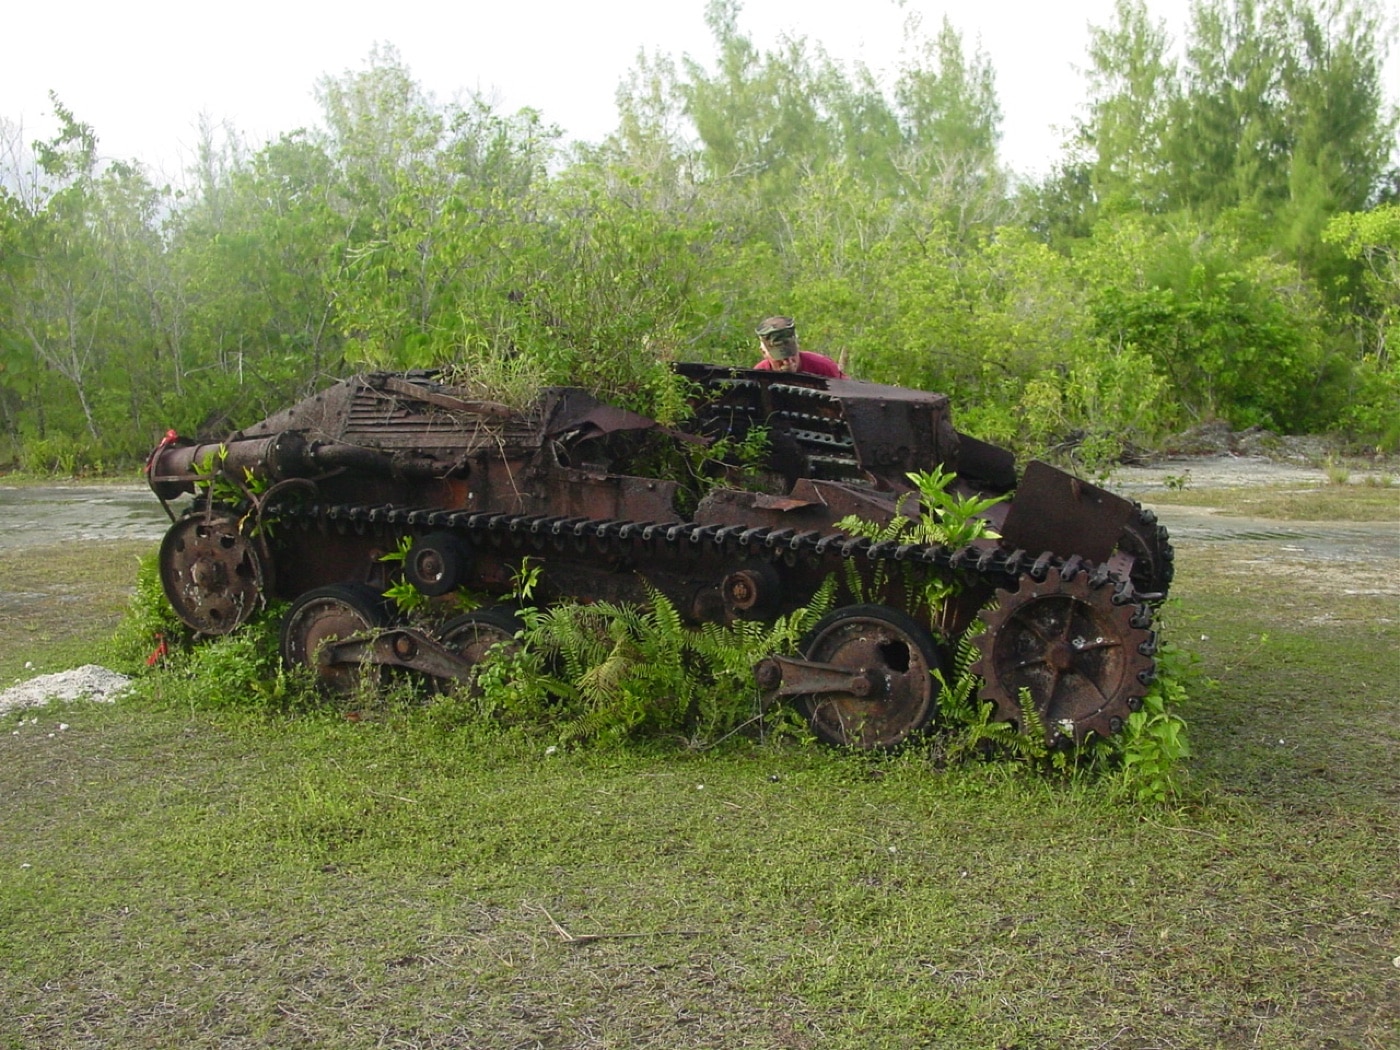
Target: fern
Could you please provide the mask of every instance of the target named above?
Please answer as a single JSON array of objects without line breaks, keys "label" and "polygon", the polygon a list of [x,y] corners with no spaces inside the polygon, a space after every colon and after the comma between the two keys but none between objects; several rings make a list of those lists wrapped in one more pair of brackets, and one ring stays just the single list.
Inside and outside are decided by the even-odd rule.
[{"label": "fern", "polygon": [[942,746],[946,759],[952,763],[974,759],[1007,761],[1035,765],[1043,763],[1050,751],[1044,740],[1044,724],[1028,690],[1020,690],[1021,725],[994,719],[995,705],[990,701],[981,701],[977,695],[982,683],[970,670],[978,651],[974,639],[983,626],[979,624],[959,640],[954,656],[951,681],[938,669],[934,673],[941,687],[939,703],[941,716],[948,731]]},{"label": "fern", "polygon": [[677,734],[697,747],[724,736],[761,713],[753,665],[772,651],[795,652],[803,635],[833,604],[835,585],[829,580],[807,605],[770,623],[744,621],[727,628],[710,623],[696,630],[687,626],[674,601],[651,589],[645,606],[600,602],[589,605],[561,605],[546,611],[525,610],[522,651],[509,660],[509,670],[494,666],[479,679],[492,710],[533,719],[552,728],[562,742],[612,742],[643,734]]},{"label": "fern", "polygon": [[560,739],[620,738],[644,726],[666,728],[690,707],[694,685],[686,669],[687,630],[677,609],[665,596],[653,590],[648,607],[641,607],[602,602],[589,606],[562,606],[541,619],[541,627],[550,633],[543,639],[562,661],[565,678],[576,686],[575,703],[559,715]]},{"label": "fern", "polygon": [[727,732],[745,718],[753,719],[762,713],[759,693],[752,673],[755,663],[769,653],[796,654],[802,639],[834,605],[835,579],[828,578],[807,604],[771,622],[742,621],[726,626],[707,624],[691,635],[691,647],[705,671],[705,687],[697,692],[693,733],[701,738]]},{"label": "fern", "polygon": [[992,702],[979,700],[976,695],[981,680],[967,673],[959,674],[950,685],[940,671],[935,671],[943,690],[940,700],[940,710],[947,731],[941,745],[945,760],[956,763],[972,760],[1002,760],[1025,757],[1028,747],[1022,732],[1012,723],[994,720],[995,706]]}]

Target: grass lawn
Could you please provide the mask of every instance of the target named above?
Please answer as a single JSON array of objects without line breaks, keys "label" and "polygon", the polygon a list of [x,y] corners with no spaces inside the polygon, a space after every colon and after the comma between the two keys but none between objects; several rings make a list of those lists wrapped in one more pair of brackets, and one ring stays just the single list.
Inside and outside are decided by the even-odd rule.
[{"label": "grass lawn", "polygon": [[[350,722],[331,709],[294,716],[209,708],[172,683],[142,701],[63,705],[0,718],[0,1047],[536,1047],[1363,1048],[1400,1047],[1400,626],[1395,594],[1308,588],[1254,571],[1248,545],[1206,543],[1180,548],[1168,632],[1201,655],[1211,683],[1185,709],[1194,749],[1187,801],[1169,809],[1110,802],[1102,784],[1059,782],[1000,766],[937,768],[926,747],[891,756],[848,755],[813,746],[735,741],[707,753],[670,745],[563,752],[482,732],[433,708]],[[95,659],[135,569],[129,549],[81,561],[77,550],[53,551],[37,579],[19,576],[30,562],[0,557],[0,589],[39,595],[0,619],[0,680]],[[58,577],[83,580],[91,597],[60,616],[45,597]],[[1395,551],[1374,568],[1395,578]]]}]

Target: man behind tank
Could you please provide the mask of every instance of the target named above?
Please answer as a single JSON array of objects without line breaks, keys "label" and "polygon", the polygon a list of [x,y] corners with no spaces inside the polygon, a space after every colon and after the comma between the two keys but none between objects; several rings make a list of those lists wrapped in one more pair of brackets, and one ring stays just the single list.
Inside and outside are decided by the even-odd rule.
[{"label": "man behind tank", "polygon": [[784,316],[774,316],[763,320],[756,330],[764,357],[754,367],[759,370],[769,370],[788,373],[797,372],[832,378],[846,378],[838,364],[830,358],[817,353],[799,350],[794,319]]}]

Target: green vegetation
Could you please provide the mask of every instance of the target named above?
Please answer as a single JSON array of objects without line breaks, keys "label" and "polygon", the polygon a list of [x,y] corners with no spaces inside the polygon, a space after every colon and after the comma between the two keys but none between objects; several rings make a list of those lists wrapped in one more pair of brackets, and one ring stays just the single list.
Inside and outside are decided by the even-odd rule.
[{"label": "green vegetation", "polygon": [[[942,729],[891,756],[816,748],[781,711],[752,723],[740,665],[760,639],[682,638],[665,606],[538,613],[533,627],[564,646],[523,650],[477,690],[432,698],[394,687],[330,704],[276,664],[271,615],[217,644],[190,647],[161,600],[146,546],[101,543],[1,554],[0,681],[99,660],[139,672],[162,639],[176,654],[117,705],[70,704],[0,716],[0,1046],[439,1046],[988,1047],[1213,1046],[1390,1048],[1400,1043],[1394,688],[1400,625],[1370,578],[1395,566],[1281,566],[1205,542],[1178,558],[1170,627],[1201,663],[1167,649],[1168,674],[1123,734],[1116,764],[1055,751],[989,723],[966,677],[952,676]],[[615,133],[569,151],[536,114],[428,99],[391,48],[318,87],[324,122],[253,150],[208,133],[189,186],[176,194],[134,164],[102,161],[95,130],[55,100],[62,130],[31,153],[0,123],[0,455],[30,473],[95,471],[138,460],[167,429],[220,436],[355,368],[447,367],[485,395],[517,405],[543,382],[574,382],[669,422],[684,399],[670,361],[752,362],[752,321],[779,308],[799,316],[806,345],[844,355],[855,375],[951,392],[963,429],[1023,448],[1067,447],[1087,467],[1197,419],[1336,434],[1384,450],[1400,443],[1395,327],[1400,296],[1396,108],[1380,79],[1388,32],[1376,0],[1202,0],[1178,62],[1140,0],[1121,0],[1085,63],[1089,108],[1055,173],[1021,186],[1000,165],[994,70],[950,27],[910,41],[909,60],[888,88],[797,40],[763,51],[742,30],[736,0],[708,3],[717,63],[644,57],[623,82]],[[1200,491],[1185,472],[1161,499],[1286,518],[1395,521],[1395,488],[1347,484],[1340,467],[1316,490]],[[134,612],[115,628],[136,577]]]},{"label": "green vegetation", "polygon": [[730,627],[708,624],[698,631],[689,629],[673,603],[656,591],[645,608],[603,601],[522,611],[521,645],[483,672],[478,707],[524,730],[528,735],[566,745],[582,741],[613,743],[646,738],[683,741],[687,747],[706,749],[747,726],[793,724],[790,711],[765,719],[753,675],[753,664],[771,652],[795,653],[799,640],[832,604],[828,587],[811,604],[771,623],[743,622]]},{"label": "green vegetation", "polygon": [[[957,761],[940,735],[896,755],[844,754],[785,737],[737,736],[705,750],[663,733],[621,745],[556,747],[543,736],[487,726],[469,699],[309,705],[222,686],[241,677],[278,681],[253,648],[202,646],[212,664],[150,676],[141,695],[112,705],[72,704],[0,717],[0,792],[12,801],[0,831],[0,1046],[465,1045],[849,1047],[1141,1045],[1389,1048],[1400,1038],[1395,897],[1395,724],[1381,716],[1400,646],[1392,599],[1319,580],[1306,587],[1262,572],[1252,551],[1203,542],[1180,554],[1170,628],[1200,653],[1206,681],[1182,704],[1194,741],[1184,793],[1168,804],[1122,797],[1104,778],[1048,778],[1024,763]],[[45,555],[49,578],[95,567],[68,547]],[[46,670],[67,643],[32,636],[25,647]],[[87,637],[115,622],[98,607]],[[1365,486],[1327,487],[1361,499]]]},{"label": "green vegetation", "polygon": [[1284,520],[1390,522],[1400,520],[1400,488],[1392,484],[1299,486],[1295,485],[1247,486],[1204,489],[1169,486],[1166,491],[1153,493],[1145,498],[1152,503],[1215,508],[1222,515]]},{"label": "green vegetation", "polygon": [[[978,516],[1006,498],[965,496],[947,491],[956,478],[956,473],[935,466],[931,472],[914,471],[906,475],[916,489],[900,500],[899,513],[885,524],[867,521],[851,514],[837,523],[838,528],[849,535],[860,536],[879,542],[892,541],[935,545],[957,549],[984,537],[998,537],[986,519]],[[957,592],[957,584],[951,580],[932,577],[922,585],[922,603],[931,617],[943,602]],[[859,575],[853,569],[849,574],[849,584],[853,592],[861,593]],[[920,513],[910,515],[908,505],[913,499],[920,508]]]},{"label": "green vegetation", "polygon": [[[0,689],[19,679],[64,670],[93,660],[128,607],[138,566],[143,557],[149,561],[150,543],[134,541],[111,543],[75,543],[59,548],[0,550],[0,575],[6,600],[0,606]],[[153,650],[156,644],[149,631],[133,639],[128,662]],[[134,648],[146,646],[145,652],[138,654]]]},{"label": "green vegetation", "polygon": [[1028,448],[1066,447],[1090,469],[1202,418],[1291,432],[1330,431],[1361,445],[1396,448],[1400,387],[1393,345],[1400,292],[1395,99],[1381,79],[1389,32],[1379,0],[1206,0],[1196,6],[1179,60],[1143,0],[1120,0],[1084,60],[1086,107],[1050,177],[1021,184],[1001,165],[995,70],[946,23],[930,36],[912,26],[904,64],[886,85],[863,67],[844,68],[805,40],[778,40],[768,51],[743,32],[739,0],[708,0],[714,60],[645,56],[622,78],[617,127],[603,142],[570,147],[531,110],[502,114],[478,98],[444,105],[425,95],[392,47],[374,50],[361,70],[319,80],[322,122],[254,149],[208,128],[185,187],[158,186],[138,164],[103,161],[96,131],[56,100],[60,133],[31,147],[0,123],[0,459],[34,472],[97,470],[139,458],[167,428],[218,437],[355,368],[449,367],[492,396],[515,404],[543,382],[573,382],[665,419],[682,400],[665,366],[675,358],[751,364],[753,321],[780,308],[799,317],[806,344],[843,355],[854,375],[950,392],[971,433]]}]

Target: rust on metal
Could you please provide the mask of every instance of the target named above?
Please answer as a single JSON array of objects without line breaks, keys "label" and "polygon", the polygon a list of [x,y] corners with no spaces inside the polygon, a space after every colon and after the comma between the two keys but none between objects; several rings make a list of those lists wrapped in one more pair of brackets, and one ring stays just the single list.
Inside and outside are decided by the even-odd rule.
[{"label": "rust on metal", "polygon": [[[282,655],[342,691],[389,668],[441,682],[473,682],[475,671],[516,629],[508,612],[448,619],[457,590],[505,600],[524,563],[539,570],[535,601],[646,601],[659,591],[693,624],[775,620],[809,603],[828,579],[836,582],[837,606],[800,648],[761,660],[756,673],[766,696],[795,701],[824,740],[861,747],[894,747],[931,725],[938,707],[938,671],[990,600],[978,669],[1000,718],[1020,720],[1020,690],[1029,689],[1052,737],[1112,733],[1144,694],[1152,669],[1149,597],[1164,595],[1173,570],[1170,542],[1149,511],[1044,463],[1031,463],[1019,478],[1011,453],[957,432],[946,395],[889,385],[696,364],[675,366],[693,393],[687,418],[672,428],[572,387],[547,387],[521,409],[478,398],[451,374],[429,371],[366,374],[346,379],[216,442],[191,442],[169,432],[147,460],[147,480],[174,520],[159,556],[162,584],[179,618],[203,635],[234,631],[275,598],[291,602],[282,630]],[[912,471],[955,471],[954,491],[963,495],[1008,497],[984,513],[999,536],[960,550],[845,535],[838,524],[850,515],[883,525],[920,512]],[[400,580],[417,587],[440,613],[404,622],[382,598]],[[760,435],[765,452],[757,463],[740,461],[722,451]],[[930,582],[952,595],[930,609]]]},{"label": "rust on metal", "polygon": [[1133,505],[1130,501],[1039,461],[1033,461],[1027,467],[1016,490],[1016,497],[1001,529],[1005,542],[1027,549],[1047,549],[1064,558],[1076,555],[1099,563],[1110,557],[1133,513]]}]

